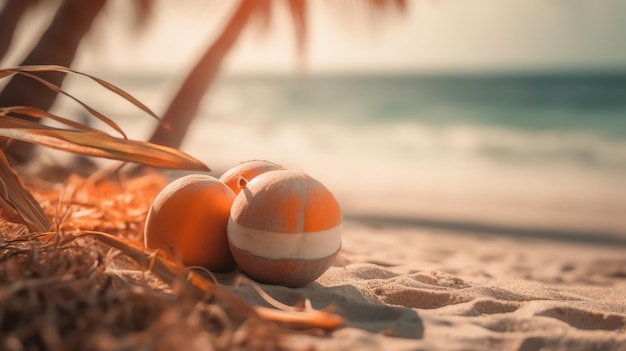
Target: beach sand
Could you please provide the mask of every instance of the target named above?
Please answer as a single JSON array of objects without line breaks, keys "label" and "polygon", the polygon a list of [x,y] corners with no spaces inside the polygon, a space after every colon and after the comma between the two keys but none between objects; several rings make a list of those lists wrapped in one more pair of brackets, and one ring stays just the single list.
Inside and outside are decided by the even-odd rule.
[{"label": "beach sand", "polygon": [[[262,288],[281,302],[292,304],[307,297],[315,308],[330,307],[345,318],[346,326],[324,335],[297,334],[285,338],[286,347],[297,349],[340,350],[347,349],[370,350],[586,350],[626,350],[626,247],[617,245],[609,246],[544,240],[533,238],[518,238],[387,224],[380,225],[349,221],[344,226],[343,248],[340,255],[331,268],[315,282],[305,288],[295,289],[260,284]],[[265,304],[251,288],[243,286],[234,289],[248,300],[260,305]]]},{"label": "beach sand", "polygon": [[[344,223],[342,250],[328,271],[310,285],[297,289],[259,284],[264,291],[282,303],[294,305],[307,298],[315,309],[328,308],[344,318],[345,326],[331,331],[308,331],[285,334],[281,341],[286,349],[347,350],[626,350],[626,239],[622,235],[593,237],[590,232],[584,237],[567,234],[565,230],[555,232],[525,231],[520,229],[418,220],[400,220],[396,217],[348,214]],[[151,198],[147,194],[154,193],[163,186],[161,178],[147,178],[125,186],[128,194],[106,188],[98,192],[85,188],[103,215],[95,221],[128,229],[127,216],[121,216],[122,223],[117,223],[110,208],[137,206],[134,228],[138,229]],[[234,286],[230,284],[240,273],[217,274],[219,281],[249,302],[261,306],[268,305],[250,285]],[[81,226],[82,211],[75,211],[67,224]],[[115,201],[101,201],[98,194],[114,196]],[[139,204],[127,203],[131,199]]]}]

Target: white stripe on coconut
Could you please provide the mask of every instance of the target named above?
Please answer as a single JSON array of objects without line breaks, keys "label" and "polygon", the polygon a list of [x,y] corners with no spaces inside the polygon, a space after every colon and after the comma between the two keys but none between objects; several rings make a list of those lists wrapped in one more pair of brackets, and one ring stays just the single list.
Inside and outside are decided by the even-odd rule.
[{"label": "white stripe on coconut", "polygon": [[232,217],[229,220],[227,232],[230,243],[238,248],[258,256],[270,259],[317,259],[327,257],[335,253],[340,249],[342,241],[341,237],[342,225],[336,227],[328,230],[308,233],[280,233],[255,229],[246,227],[235,222]]}]

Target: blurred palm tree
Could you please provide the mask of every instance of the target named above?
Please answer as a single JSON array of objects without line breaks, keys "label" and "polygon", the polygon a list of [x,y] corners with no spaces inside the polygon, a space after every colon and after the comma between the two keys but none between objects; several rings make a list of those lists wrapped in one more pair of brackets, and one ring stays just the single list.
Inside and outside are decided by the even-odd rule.
[{"label": "blurred palm tree", "polygon": [[[255,18],[267,27],[271,21],[273,9],[277,6],[287,6],[292,20],[296,41],[296,49],[301,60],[307,48],[308,12],[310,0],[239,0],[231,16],[214,42],[210,45],[187,75],[177,93],[170,103],[150,141],[158,144],[179,148],[196,113],[202,99],[216,77],[223,62],[245,29]],[[72,63],[81,41],[89,31],[94,20],[104,7],[108,0],[62,0],[59,4],[55,17],[33,50],[21,64],[55,64],[69,67]],[[15,76],[0,94],[0,106],[19,105],[33,106],[46,110],[50,108],[56,93],[43,89],[31,80]],[[0,16],[8,20],[0,22],[0,58],[5,54],[19,20],[24,18],[26,12],[42,0],[6,0]],[[373,19],[393,13],[405,13],[408,5],[407,0],[340,0],[346,4],[343,8],[344,12],[355,11],[357,6],[366,11]],[[148,17],[155,7],[154,0],[134,0],[137,17],[140,23]],[[30,145],[20,145],[6,151],[17,161],[27,161],[31,154]],[[59,86],[63,80],[63,74],[48,78]]]}]

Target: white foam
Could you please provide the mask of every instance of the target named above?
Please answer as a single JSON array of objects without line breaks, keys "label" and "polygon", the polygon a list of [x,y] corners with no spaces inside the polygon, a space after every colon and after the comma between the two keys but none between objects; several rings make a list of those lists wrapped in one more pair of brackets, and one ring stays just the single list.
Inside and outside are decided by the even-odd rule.
[{"label": "white foam", "polygon": [[249,228],[236,223],[231,216],[228,225],[228,238],[231,243],[238,248],[259,256],[272,259],[316,259],[329,256],[336,252],[341,246],[341,238],[342,224],[331,229],[312,233],[299,233],[291,234],[260,230]]}]

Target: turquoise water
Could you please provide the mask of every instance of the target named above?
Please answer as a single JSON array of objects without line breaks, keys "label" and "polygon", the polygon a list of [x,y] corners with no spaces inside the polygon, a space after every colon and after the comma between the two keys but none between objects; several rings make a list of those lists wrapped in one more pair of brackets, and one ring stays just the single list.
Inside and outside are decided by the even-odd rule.
[{"label": "turquoise water", "polygon": [[[393,125],[414,125],[436,132],[453,127],[466,127],[479,134],[488,130],[497,130],[516,135],[529,143],[490,142],[488,135],[483,135],[483,143],[474,151],[484,157],[503,162],[560,161],[571,162],[590,167],[626,168],[626,154],[619,154],[626,143],[626,76],[595,75],[560,76],[556,75],[536,76],[411,76],[283,78],[269,77],[223,79],[216,87],[206,103],[203,118],[237,121],[265,126],[283,123],[321,124],[326,123],[347,130],[368,126],[380,128],[380,134]],[[552,136],[553,141],[543,147],[534,143],[533,136]]]},{"label": "turquoise water", "polygon": [[375,122],[411,121],[433,125],[444,125],[452,123],[462,123],[500,126],[530,131],[565,130],[585,130],[609,137],[626,138],[626,76],[603,76],[581,75],[577,76],[437,76],[427,77],[422,76],[340,77],[286,78],[269,77],[224,79],[218,89],[238,90],[241,97],[254,106],[269,107],[273,118],[284,118],[296,111],[299,119],[316,118],[332,119],[336,122],[366,123]]}]

